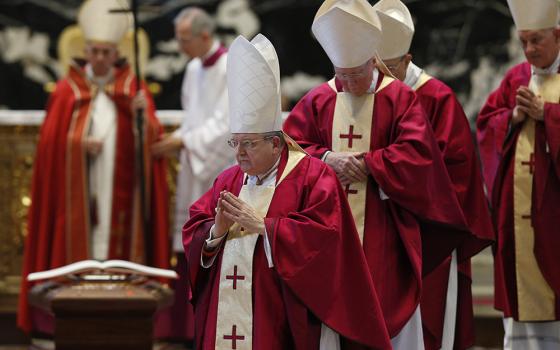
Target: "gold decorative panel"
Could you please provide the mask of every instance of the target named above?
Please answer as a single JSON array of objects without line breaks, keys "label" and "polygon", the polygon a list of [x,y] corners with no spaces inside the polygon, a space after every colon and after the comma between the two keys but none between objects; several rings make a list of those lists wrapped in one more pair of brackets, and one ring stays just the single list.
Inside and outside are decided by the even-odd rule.
[{"label": "gold decorative panel", "polygon": [[[16,295],[19,291],[20,284],[25,235],[27,231],[27,217],[28,209],[31,203],[30,196],[30,186],[33,169],[33,160],[39,132],[39,123],[29,123],[37,125],[12,125],[0,123],[0,251],[0,299],[4,299],[9,295]],[[170,221],[172,218],[174,208],[177,170],[179,165],[176,157],[170,157],[168,161],[168,174],[167,179],[170,191]],[[174,130],[176,126],[167,124],[165,128],[167,132]]]},{"label": "gold decorative panel", "polygon": [[29,197],[33,159],[39,126],[12,126],[0,125],[0,177],[0,236],[0,294],[14,294],[18,292],[23,252],[24,238],[26,230],[27,212],[31,201]]}]

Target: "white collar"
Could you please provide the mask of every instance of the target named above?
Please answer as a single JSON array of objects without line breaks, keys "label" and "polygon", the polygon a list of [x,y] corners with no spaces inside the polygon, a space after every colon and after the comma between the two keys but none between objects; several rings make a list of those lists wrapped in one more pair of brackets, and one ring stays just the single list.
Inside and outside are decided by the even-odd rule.
[{"label": "white collar", "polygon": [[560,67],[560,51],[558,55],[558,56],[551,66],[547,68],[542,69],[531,65],[532,74],[547,75],[553,74],[557,74]]},{"label": "white collar", "polygon": [[202,61],[203,61],[210,57],[219,49],[220,45],[219,41],[214,39],[210,49],[200,58],[201,60]]},{"label": "white collar", "polygon": [[265,173],[257,175],[248,175],[247,183],[250,185],[263,185],[267,186],[275,183],[281,156],[278,156],[278,158],[274,165],[267,171]]},{"label": "white collar", "polygon": [[368,94],[371,94],[375,92],[375,88],[376,88],[379,76],[379,71],[376,69],[374,69],[373,73],[373,77],[370,87],[367,91]]},{"label": "white collar", "polygon": [[112,80],[114,72],[113,73],[113,68],[110,69],[108,73],[104,76],[96,76],[94,73],[92,68],[90,64],[88,63],[85,68],[86,75],[88,79],[96,85],[102,87]]},{"label": "white collar", "polygon": [[422,69],[417,66],[411,61],[408,65],[406,74],[405,78],[403,82],[407,85],[412,88],[417,84],[419,78],[423,71]]}]

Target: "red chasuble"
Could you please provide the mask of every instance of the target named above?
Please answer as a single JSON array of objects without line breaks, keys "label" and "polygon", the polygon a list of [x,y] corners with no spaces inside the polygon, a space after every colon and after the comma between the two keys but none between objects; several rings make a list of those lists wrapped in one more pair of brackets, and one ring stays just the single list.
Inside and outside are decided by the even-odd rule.
[{"label": "red chasuble", "polygon": [[[494,222],[497,233],[497,245],[495,249],[495,307],[504,312],[504,316],[518,320],[518,304],[515,259],[513,179],[516,148],[516,143],[524,123],[521,123],[510,129],[510,120],[516,103],[515,99],[517,89],[521,86],[528,86],[531,78],[530,64],[526,62],[516,66],[509,70],[498,89],[490,95],[477,120],[477,135],[482,162],[485,183],[491,198]],[[537,121],[535,128],[534,156],[526,161],[527,169],[533,173],[531,212],[527,217],[534,231],[534,253],[543,277],[555,294],[555,320],[560,320],[560,270],[558,266],[558,254],[560,247],[558,232],[560,225],[560,101],[556,103],[544,103],[544,121]]]},{"label": "red chasuble", "polygon": [[[26,296],[31,285],[25,282],[28,273],[60,267],[73,262],[91,258],[90,236],[92,216],[89,206],[87,153],[82,143],[88,132],[92,102],[97,88],[86,77],[84,67],[76,62],[70,69],[68,77],[58,83],[48,102],[46,118],[42,126],[35,159],[31,193],[32,203],[29,213],[28,230],[25,246],[22,287],[20,293],[18,316],[18,325],[29,332],[32,326]],[[169,264],[168,217],[168,197],[165,176],[165,161],[153,160],[149,155],[149,146],[158,139],[162,129],[156,117],[153,102],[148,94],[148,107],[146,111],[144,153],[146,198],[150,201],[150,247],[145,247],[139,200],[138,180],[135,174],[135,126],[130,106],[135,93],[135,79],[128,65],[124,63],[114,68],[114,81],[105,87],[107,94],[116,105],[117,117],[116,145],[110,240],[108,258],[128,260],[153,266],[166,268]],[[146,261],[145,255],[146,249],[150,250],[151,261]]]},{"label": "red chasuble", "polygon": [[[468,121],[460,105],[451,89],[441,81],[432,78],[416,90],[417,96],[432,126],[439,148],[442,153],[447,170],[471,233],[457,249],[458,271],[458,294],[454,349],[465,349],[474,345],[474,322],[472,304],[470,265],[470,258],[492,242],[494,235],[487,203],[484,194],[482,177]],[[424,284],[421,305],[425,346],[427,350],[441,348],[445,310],[445,302],[451,261],[448,257],[445,261],[423,279]]]},{"label": "red chasuble", "polygon": [[[370,175],[367,187],[363,248],[383,310],[385,321],[391,337],[396,336],[412,315],[419,303],[422,285],[422,272],[427,273],[440,264],[466,236],[466,225],[430,126],[412,90],[399,81],[394,81],[376,93],[372,121],[370,151],[366,153],[365,159]],[[331,148],[333,116],[337,93],[326,83],[310,91],[295,107],[284,125],[284,130],[309,153],[316,157],[320,157]],[[379,188],[390,198],[384,200],[380,198]],[[342,91],[341,83],[336,81],[338,91]],[[384,75],[379,74],[378,86]]]},{"label": "red chasuble", "polygon": [[[360,244],[349,207],[344,197],[344,191],[330,168],[316,159],[306,156],[276,188],[265,221],[274,267],[269,268],[263,245],[263,236],[258,237],[254,251],[252,283],[253,331],[252,349],[280,350],[285,349],[318,350],[322,323],[349,339],[364,344],[373,349],[391,349],[374,286],[368,276],[367,264],[361,251]],[[214,222],[215,210],[220,191],[227,190],[238,196],[243,183],[243,173],[237,165],[220,174],[212,188],[190,208],[190,220],[184,225],[183,236],[190,273],[190,281],[192,288],[192,301],[195,312],[195,341],[197,348],[207,350],[215,348],[219,276],[223,250],[220,250],[214,264],[208,269],[201,267],[201,254],[203,245]],[[280,161],[277,182],[286,166],[287,154],[285,150]],[[237,284],[243,283],[244,279],[236,279]],[[229,339],[233,336],[224,334]]]}]

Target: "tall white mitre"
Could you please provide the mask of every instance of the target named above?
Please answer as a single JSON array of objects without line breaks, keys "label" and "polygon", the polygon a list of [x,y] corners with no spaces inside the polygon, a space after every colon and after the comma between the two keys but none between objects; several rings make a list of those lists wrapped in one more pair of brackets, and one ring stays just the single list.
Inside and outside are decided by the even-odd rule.
[{"label": "tall white mitre", "polygon": [[230,119],[230,133],[262,133],[281,130],[282,123],[280,85],[280,72],[278,56],[271,42],[263,34],[259,34],[250,42],[242,36],[238,36],[231,45],[228,53],[227,68],[227,79]]},{"label": "tall white mitre", "polygon": [[382,25],[383,30],[382,35],[382,40],[378,50],[379,55],[383,60],[387,60],[401,57],[409,52],[415,30],[412,17],[406,5],[399,0],[381,0],[374,5],[372,9],[376,10]]},{"label": "tall white mitre", "polygon": [[508,4],[514,20],[517,30],[537,30],[551,28],[555,27],[558,23],[560,11],[559,1],[555,0],[507,0]]},{"label": "tall white mitre", "polygon": [[316,13],[312,26],[312,31],[335,67],[342,68],[353,68],[362,65],[374,56],[381,38],[381,24],[375,11],[366,0],[326,0]]},{"label": "tall white mitre", "polygon": [[128,9],[128,0],[87,0],[80,9],[78,16],[78,23],[84,34],[85,39],[89,41],[118,44],[122,39],[132,25],[132,20],[130,14],[120,13],[110,13],[109,10]]}]

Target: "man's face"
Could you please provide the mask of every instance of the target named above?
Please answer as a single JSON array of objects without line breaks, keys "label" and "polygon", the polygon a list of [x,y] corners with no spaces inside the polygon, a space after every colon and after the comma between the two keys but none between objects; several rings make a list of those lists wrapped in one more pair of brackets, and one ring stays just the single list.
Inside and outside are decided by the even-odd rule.
[{"label": "man's face", "polygon": [[175,27],[175,37],[178,42],[180,50],[188,56],[192,58],[199,57],[203,56],[205,52],[205,37],[202,32],[198,35],[193,35],[191,31],[191,19],[184,19],[178,23]]},{"label": "man's face", "polygon": [[279,138],[278,136],[269,136],[265,138],[265,136],[261,134],[248,134],[233,134],[229,144],[233,143],[236,148],[236,157],[238,164],[243,171],[249,175],[257,175],[266,173],[274,164],[277,160],[281,150]]},{"label": "man's face", "polygon": [[342,83],[344,91],[352,94],[356,96],[360,96],[366,93],[370,87],[373,79],[374,59],[370,59],[364,64],[360,66],[352,68],[344,68],[334,67],[335,75]]},{"label": "man's face", "polygon": [[87,42],[85,49],[85,57],[89,64],[91,65],[94,75],[99,76],[104,76],[108,74],[110,70],[118,59],[118,52],[116,44],[105,43],[91,42]]},{"label": "man's face", "polygon": [[528,62],[538,68],[546,68],[552,65],[557,57],[560,50],[560,28],[549,28],[551,29],[533,30],[528,30],[518,31],[519,38],[522,44],[523,50]]},{"label": "man's face", "polygon": [[408,66],[412,58],[411,54],[406,54],[406,55],[396,58],[383,61],[386,66],[393,75],[393,76],[402,81],[406,78],[406,74]]}]

